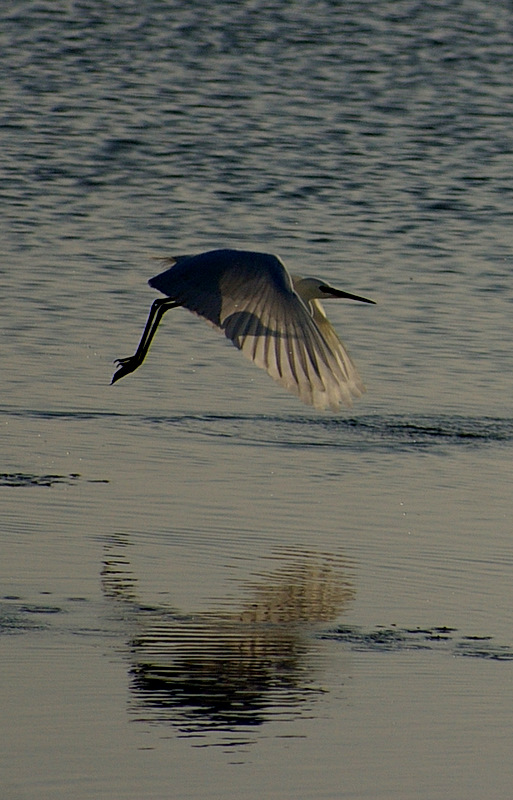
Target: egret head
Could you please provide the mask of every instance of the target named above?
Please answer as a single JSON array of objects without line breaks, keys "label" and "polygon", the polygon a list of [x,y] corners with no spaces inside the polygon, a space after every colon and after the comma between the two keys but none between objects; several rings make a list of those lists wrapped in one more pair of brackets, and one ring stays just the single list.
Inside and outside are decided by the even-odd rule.
[{"label": "egret head", "polygon": [[318,278],[312,277],[304,277],[292,276],[294,289],[304,302],[310,302],[311,300],[318,299],[342,298],[373,304],[375,301],[332,287],[324,281]]}]

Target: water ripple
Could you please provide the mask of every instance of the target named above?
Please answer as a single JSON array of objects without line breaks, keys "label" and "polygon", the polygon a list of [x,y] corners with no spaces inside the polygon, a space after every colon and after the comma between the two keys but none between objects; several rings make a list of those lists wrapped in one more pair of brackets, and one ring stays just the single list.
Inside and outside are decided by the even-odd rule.
[{"label": "water ripple", "polygon": [[453,414],[414,415],[381,414],[342,418],[314,418],[306,416],[284,416],[221,414],[194,414],[154,415],[72,410],[67,411],[7,410],[2,413],[11,416],[33,418],[52,421],[102,422],[122,426],[129,424],[131,428],[144,427],[166,427],[185,434],[233,440],[234,444],[291,447],[327,447],[371,450],[375,449],[397,451],[408,449],[426,450],[430,448],[510,444],[513,440],[513,418],[480,416],[476,417]]},{"label": "water ripple", "polygon": [[395,451],[405,449],[423,449],[444,446],[478,446],[486,444],[509,443],[513,441],[513,419],[501,418],[426,415],[413,417],[397,415],[373,415],[351,418],[314,419],[307,417],[285,417],[221,415],[141,417],[139,422],[173,427],[206,436],[233,439],[235,443],[292,447],[324,447],[345,448],[361,450],[388,449]]},{"label": "water ripple", "polygon": [[368,631],[356,626],[342,626],[333,631],[319,635],[321,639],[330,639],[350,646],[352,650],[367,652],[396,652],[416,650],[442,650],[453,655],[500,661],[513,661],[513,647],[509,645],[496,644],[491,636],[469,635],[461,635],[453,628],[442,626],[426,628],[415,628],[377,627]]}]

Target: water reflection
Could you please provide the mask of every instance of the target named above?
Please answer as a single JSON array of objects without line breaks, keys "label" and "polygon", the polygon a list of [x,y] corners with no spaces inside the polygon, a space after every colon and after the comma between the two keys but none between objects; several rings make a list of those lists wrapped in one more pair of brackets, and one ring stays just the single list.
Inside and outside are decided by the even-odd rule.
[{"label": "water reflection", "polygon": [[115,603],[121,618],[128,623],[127,651],[130,663],[131,712],[138,720],[175,725],[182,736],[198,737],[200,744],[239,744],[253,741],[254,728],[270,721],[288,721],[310,712],[312,702],[323,693],[321,644],[314,635],[322,625],[339,617],[353,598],[354,592],[349,575],[353,568],[342,557],[324,553],[279,551],[271,555],[280,563],[272,569],[254,576],[244,587],[246,597],[237,608],[229,606],[223,611],[188,615],[169,608],[144,607],[138,601],[136,583],[122,540],[107,546],[102,578],[105,595]]}]

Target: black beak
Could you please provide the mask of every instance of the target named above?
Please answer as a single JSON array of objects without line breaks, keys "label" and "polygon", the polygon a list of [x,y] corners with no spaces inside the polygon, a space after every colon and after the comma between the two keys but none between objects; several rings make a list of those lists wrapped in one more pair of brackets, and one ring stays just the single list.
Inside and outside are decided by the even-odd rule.
[{"label": "black beak", "polygon": [[342,290],[339,290],[327,285],[320,285],[319,289],[327,295],[338,298],[343,298],[352,300],[371,304],[375,304],[375,301],[353,294],[346,292]]}]

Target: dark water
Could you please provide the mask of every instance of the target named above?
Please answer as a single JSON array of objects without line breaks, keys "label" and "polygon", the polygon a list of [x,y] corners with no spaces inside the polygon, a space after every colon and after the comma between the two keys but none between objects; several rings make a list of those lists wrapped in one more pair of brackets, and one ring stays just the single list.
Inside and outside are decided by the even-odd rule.
[{"label": "dark water", "polygon": [[[509,798],[511,794],[512,540],[512,211],[513,17],[508,3],[326,2],[27,2],[5,2],[0,10],[1,298],[0,635],[2,654],[0,757],[4,797],[17,798],[339,798]],[[133,353],[154,294],[145,281],[160,270],[153,257],[235,246],[278,253],[293,271],[324,276],[336,285],[378,301],[375,307],[328,306],[330,318],[345,340],[369,390],[354,408],[338,416],[316,413],[279,389],[210,329],[180,309],[167,316],[143,368],[112,388],[113,359]]]}]

